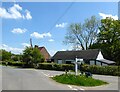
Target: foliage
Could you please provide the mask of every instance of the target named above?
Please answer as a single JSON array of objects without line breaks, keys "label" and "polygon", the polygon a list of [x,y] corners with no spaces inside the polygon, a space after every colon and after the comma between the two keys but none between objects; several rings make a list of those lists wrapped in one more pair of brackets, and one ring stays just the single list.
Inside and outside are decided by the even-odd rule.
[{"label": "foliage", "polygon": [[13,54],[11,58],[13,61],[22,61],[22,55],[21,54],[19,55]]},{"label": "foliage", "polygon": [[99,27],[100,33],[98,35],[97,42],[92,46],[90,47],[93,48],[98,48],[102,50],[103,54],[103,56],[107,59],[116,61],[119,65],[120,64],[119,59],[120,61],[120,20],[115,20],[111,18],[105,18],[107,19],[102,19],[101,22],[101,26]]},{"label": "foliage", "polygon": [[83,69],[80,71],[89,72],[90,72],[94,74],[108,75],[119,76],[120,76],[120,71],[119,73],[120,69],[120,66],[103,66],[89,65],[83,65],[81,69]]},{"label": "foliage", "polygon": [[44,58],[40,52],[41,51],[37,48],[33,48],[32,54],[33,60],[32,59],[33,63],[38,64],[36,63],[44,62]]},{"label": "foliage", "polygon": [[3,50],[0,50],[0,52],[2,52],[2,54],[0,56],[1,58],[2,56],[2,61],[9,60],[11,59],[12,53],[2,49]]},{"label": "foliage", "polygon": [[68,70],[73,70],[74,69],[74,65],[70,64],[62,64],[48,63],[39,63],[38,65],[38,69],[42,69],[51,70],[63,71]]},{"label": "foliage", "polygon": [[80,47],[84,50],[87,49],[95,42],[98,31],[98,29],[99,21],[95,18],[97,17],[93,16],[89,19],[86,19],[84,23],[85,24],[77,23],[73,23],[69,26],[67,34],[66,34],[64,43],[67,44],[71,44],[75,45],[75,49]]},{"label": "foliage", "polygon": [[26,47],[26,48],[23,52],[23,62],[27,63],[25,64],[29,66],[34,66],[32,65],[36,66],[38,64],[36,63],[44,62],[44,58],[41,54],[38,48],[36,47],[32,48],[30,47]]},{"label": "foliage", "polygon": [[[19,67],[17,66],[22,67],[24,63],[22,62],[11,61],[7,61],[8,63],[8,65],[12,66],[16,66]],[[6,61],[2,61],[2,65],[6,65]]]},{"label": "foliage", "polygon": [[63,83],[64,84],[68,84],[82,86],[99,86],[105,84],[106,84],[108,83],[97,79],[93,79],[92,77],[88,77],[88,78],[84,76],[79,76],[81,75],[76,76],[72,74],[61,74],[63,75],[58,75],[54,77],[51,78],[57,82]]}]

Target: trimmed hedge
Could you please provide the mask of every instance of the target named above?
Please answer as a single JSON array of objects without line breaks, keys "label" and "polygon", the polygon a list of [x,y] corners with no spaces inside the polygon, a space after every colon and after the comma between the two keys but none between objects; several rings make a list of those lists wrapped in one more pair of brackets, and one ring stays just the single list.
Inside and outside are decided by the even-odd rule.
[{"label": "trimmed hedge", "polygon": [[[17,66],[22,67],[23,63],[24,62],[19,62],[11,61],[7,61],[8,63],[8,65],[13,66]],[[2,61],[2,65],[6,65],[6,61]]]},{"label": "trimmed hedge", "polygon": [[103,66],[89,65],[82,65],[81,70],[85,72],[90,72],[94,74],[108,75],[116,76],[120,76],[120,66]]},{"label": "trimmed hedge", "polygon": [[[82,68],[79,70],[86,72],[91,72],[93,74],[110,75],[115,76],[120,76],[120,66],[103,66],[89,65],[83,65],[79,68]],[[75,66],[71,64],[63,64],[49,63],[40,63],[36,66],[38,67],[35,67],[31,66],[32,68],[40,69],[51,70],[61,71],[70,70],[74,70],[74,68]],[[26,65],[22,62],[19,62],[7,61],[8,62],[8,65],[13,66],[23,67],[23,66],[27,68],[30,67],[30,66]],[[5,64],[6,61],[2,61],[2,65],[6,65]]]},{"label": "trimmed hedge", "polygon": [[73,70],[74,69],[74,65],[70,64],[62,64],[48,63],[39,63],[37,69],[42,69],[51,70],[62,71],[69,70]]}]

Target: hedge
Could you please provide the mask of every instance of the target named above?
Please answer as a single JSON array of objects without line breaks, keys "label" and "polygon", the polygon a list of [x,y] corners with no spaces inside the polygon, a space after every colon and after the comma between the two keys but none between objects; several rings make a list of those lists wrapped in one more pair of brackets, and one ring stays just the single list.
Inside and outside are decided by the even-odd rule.
[{"label": "hedge", "polygon": [[62,64],[48,63],[39,63],[37,69],[53,70],[62,71],[69,70],[73,70],[74,69],[74,65],[70,64]]},{"label": "hedge", "polygon": [[89,65],[82,65],[81,70],[85,72],[90,72],[94,74],[108,75],[116,76],[120,76],[120,66],[103,66]]},{"label": "hedge", "polygon": [[[11,61],[7,61],[8,63],[8,65],[13,66],[17,66],[22,67],[23,63],[24,62],[19,62]],[[6,61],[2,61],[2,65],[6,65]]]},{"label": "hedge", "polygon": [[[83,65],[79,68],[82,68],[79,70],[86,72],[91,72],[93,74],[108,75],[116,76],[120,76],[120,66],[103,66],[89,65]],[[33,67],[39,69],[52,70],[61,71],[70,70],[74,70],[74,67],[76,67],[72,64],[63,64],[49,63],[40,63],[36,66],[38,67]],[[24,68],[25,67],[31,67],[26,65],[21,62],[16,62],[10,61],[9,60],[8,65],[14,66],[23,67],[24,64]],[[2,64],[5,65],[5,61],[3,61]]]}]

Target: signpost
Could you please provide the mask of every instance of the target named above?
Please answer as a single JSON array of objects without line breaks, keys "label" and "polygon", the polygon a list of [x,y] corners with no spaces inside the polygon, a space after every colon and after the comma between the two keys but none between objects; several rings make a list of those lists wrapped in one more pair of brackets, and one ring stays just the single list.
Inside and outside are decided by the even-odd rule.
[{"label": "signpost", "polygon": [[75,61],[75,75],[79,74],[78,73],[78,62],[79,60],[81,65],[81,62],[84,60],[82,59],[78,59],[76,56]]},{"label": "signpost", "polygon": [[77,61],[77,57],[76,56],[75,63],[75,75],[77,75],[78,67]]}]

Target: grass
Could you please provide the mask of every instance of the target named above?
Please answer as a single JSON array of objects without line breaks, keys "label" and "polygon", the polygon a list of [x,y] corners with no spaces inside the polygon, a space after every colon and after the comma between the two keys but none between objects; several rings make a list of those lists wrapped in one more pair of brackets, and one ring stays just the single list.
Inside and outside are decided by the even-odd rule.
[{"label": "grass", "polygon": [[57,82],[65,84],[68,84],[82,86],[89,86],[87,87],[92,86],[98,86],[106,84],[108,84],[108,83],[101,80],[95,79],[91,78],[93,77],[88,77],[88,78],[84,76],[79,76],[81,75],[76,76],[72,74],[61,74],[63,75],[58,75],[54,77],[50,77]]}]

